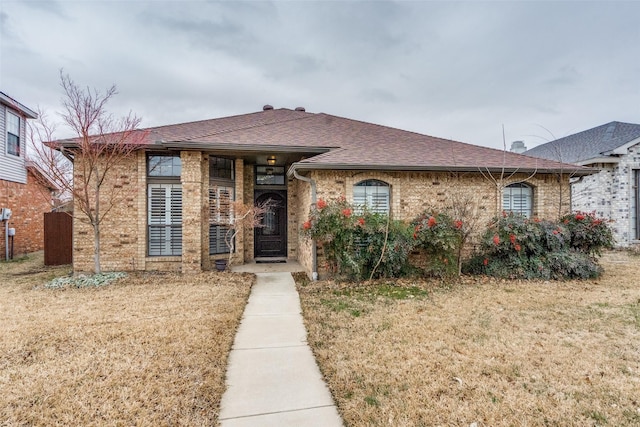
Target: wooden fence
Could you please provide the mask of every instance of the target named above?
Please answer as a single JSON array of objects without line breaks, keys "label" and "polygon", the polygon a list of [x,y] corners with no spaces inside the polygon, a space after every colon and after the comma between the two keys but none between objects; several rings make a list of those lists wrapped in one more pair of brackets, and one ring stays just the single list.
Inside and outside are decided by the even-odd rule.
[{"label": "wooden fence", "polygon": [[44,214],[44,265],[63,265],[72,263],[72,218],[71,214],[63,212],[49,212]]}]

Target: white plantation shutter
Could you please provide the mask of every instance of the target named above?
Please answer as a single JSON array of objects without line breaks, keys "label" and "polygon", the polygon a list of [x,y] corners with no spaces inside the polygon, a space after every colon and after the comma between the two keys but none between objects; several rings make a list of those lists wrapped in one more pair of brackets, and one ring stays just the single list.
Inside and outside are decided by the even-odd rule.
[{"label": "white plantation shutter", "polygon": [[532,211],[533,191],[531,187],[525,184],[517,183],[518,184],[513,184],[506,187],[503,192],[503,211],[520,214],[528,218],[532,216]]},{"label": "white plantation shutter", "polygon": [[234,198],[234,189],[231,187],[221,186],[212,184],[209,189],[209,207],[210,211],[209,232],[209,237],[210,255],[216,254],[229,253],[230,249],[225,240],[225,236],[230,228],[224,224],[231,224],[233,212],[231,201],[232,202]]},{"label": "white plantation shutter", "polygon": [[355,185],[353,189],[353,204],[360,210],[366,208],[372,212],[381,213],[385,214],[389,212],[390,204],[389,198],[390,193],[388,184],[382,181],[376,180],[366,180]]},{"label": "white plantation shutter", "polygon": [[181,255],[182,247],[182,192],[180,184],[149,184],[148,189],[148,252],[149,256]]}]

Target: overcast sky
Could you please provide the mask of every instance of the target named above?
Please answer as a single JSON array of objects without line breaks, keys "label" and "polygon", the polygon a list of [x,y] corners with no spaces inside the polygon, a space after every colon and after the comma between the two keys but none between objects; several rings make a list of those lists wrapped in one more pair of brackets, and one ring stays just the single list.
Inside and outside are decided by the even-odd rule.
[{"label": "overcast sky", "polygon": [[501,149],[503,124],[508,146],[512,140],[524,140],[529,149],[551,138],[547,130],[560,137],[613,121],[640,123],[640,2],[601,1],[462,2],[304,1],[246,2],[188,1],[58,1],[0,0],[0,90],[31,108],[39,106],[50,112],[60,111],[59,69],[63,69],[80,85],[103,89],[115,84],[120,92],[108,106],[118,116],[131,110],[142,118],[143,128],[260,111],[264,104],[287,108],[304,107],[310,112],[321,112]]}]

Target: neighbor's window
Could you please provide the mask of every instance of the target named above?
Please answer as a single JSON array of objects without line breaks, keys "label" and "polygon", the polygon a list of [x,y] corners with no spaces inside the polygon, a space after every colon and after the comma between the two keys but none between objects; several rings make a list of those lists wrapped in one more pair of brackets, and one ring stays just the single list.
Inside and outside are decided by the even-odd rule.
[{"label": "neighbor's window", "polygon": [[20,117],[7,111],[6,118],[7,144],[7,153],[12,155],[19,156],[21,155],[20,138]]},{"label": "neighbor's window", "polygon": [[388,183],[378,180],[372,179],[368,180],[362,181],[354,185],[353,192],[353,202],[356,207],[361,208],[365,208],[372,212],[388,214],[390,207],[390,187]]},{"label": "neighbor's window", "polygon": [[179,256],[182,252],[182,190],[180,182],[181,165],[180,156],[162,155],[150,155],[147,162],[148,188],[148,256]]},{"label": "neighbor's window", "polygon": [[226,242],[225,238],[229,228],[227,224],[231,223],[233,213],[232,208],[232,202],[234,199],[234,164],[233,160],[214,157],[210,157],[209,164],[210,179],[209,186],[209,206],[210,210],[209,233],[209,255],[229,253],[230,249]]},{"label": "neighbor's window", "polygon": [[503,211],[509,213],[515,213],[520,214],[528,218],[532,216],[533,204],[533,188],[527,184],[521,183],[515,183],[504,188],[503,195]]}]

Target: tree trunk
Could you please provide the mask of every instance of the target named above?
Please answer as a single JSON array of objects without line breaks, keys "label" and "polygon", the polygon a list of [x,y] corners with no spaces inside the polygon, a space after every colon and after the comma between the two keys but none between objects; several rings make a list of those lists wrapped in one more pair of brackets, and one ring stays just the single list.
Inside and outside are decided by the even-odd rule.
[{"label": "tree trunk", "polygon": [[101,273],[100,252],[100,185],[98,177],[98,169],[96,166],[95,173],[96,171],[95,177],[96,181],[95,188],[95,215],[94,220],[92,224],[94,231],[94,269],[96,274]]}]

